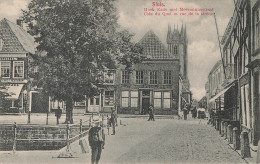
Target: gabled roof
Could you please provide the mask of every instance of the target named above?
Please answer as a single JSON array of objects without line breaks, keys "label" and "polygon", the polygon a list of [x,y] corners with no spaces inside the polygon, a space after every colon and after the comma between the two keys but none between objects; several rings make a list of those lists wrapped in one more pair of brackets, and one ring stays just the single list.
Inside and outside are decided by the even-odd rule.
[{"label": "gabled roof", "polygon": [[5,18],[0,21],[0,37],[3,41],[3,46],[1,51],[0,52],[23,52],[27,53],[28,52],[34,54],[36,51],[37,44],[34,42],[34,38],[29,34],[21,27],[11,22]]},{"label": "gabled roof", "polygon": [[173,58],[173,55],[169,53],[167,49],[160,40],[155,34],[154,32],[150,30],[150,31],[147,32],[139,42],[144,48],[144,54],[147,58],[154,59],[169,59]]}]

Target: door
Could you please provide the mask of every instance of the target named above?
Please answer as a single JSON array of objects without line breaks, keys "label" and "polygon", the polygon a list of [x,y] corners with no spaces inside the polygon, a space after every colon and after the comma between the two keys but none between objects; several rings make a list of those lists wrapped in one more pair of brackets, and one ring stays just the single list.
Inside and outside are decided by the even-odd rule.
[{"label": "door", "polygon": [[142,110],[141,114],[147,114],[149,108],[150,102],[150,98],[142,98]]},{"label": "door", "polygon": [[88,102],[89,106],[88,107],[88,111],[91,112],[99,112],[100,110],[100,96],[96,96],[94,97],[89,99]]}]

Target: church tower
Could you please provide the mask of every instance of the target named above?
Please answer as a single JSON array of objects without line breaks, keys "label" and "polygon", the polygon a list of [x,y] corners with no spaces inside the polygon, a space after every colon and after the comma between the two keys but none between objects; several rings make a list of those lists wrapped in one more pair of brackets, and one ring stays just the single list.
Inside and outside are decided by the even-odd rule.
[{"label": "church tower", "polygon": [[186,30],[186,24],[184,28],[182,24],[180,31],[177,25],[177,29],[174,24],[174,29],[172,30],[170,25],[168,25],[167,42],[168,46],[168,50],[171,55],[173,55],[174,58],[178,58],[180,61],[180,73],[183,79],[187,79],[188,81],[188,72],[187,68],[188,64],[188,57],[187,53],[188,42]]}]

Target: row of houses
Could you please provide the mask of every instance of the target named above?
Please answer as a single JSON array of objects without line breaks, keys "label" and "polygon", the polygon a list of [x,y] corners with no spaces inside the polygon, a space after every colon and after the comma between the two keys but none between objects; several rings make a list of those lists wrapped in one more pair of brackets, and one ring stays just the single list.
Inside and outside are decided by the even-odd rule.
[{"label": "row of houses", "polygon": [[222,53],[221,60],[217,62],[211,70],[208,76],[208,81],[206,84],[207,102],[207,106],[209,110],[217,115],[220,119],[230,121],[239,128],[241,132],[244,131],[248,132],[250,143],[255,146],[260,138],[260,123],[259,100],[259,87],[260,43],[260,0],[238,0],[234,2],[235,7],[232,18],[231,17],[221,41],[221,47]]},{"label": "row of houses", "polygon": [[[191,93],[189,89],[189,84],[187,68],[187,49],[188,41],[186,31],[186,27],[182,27],[180,30],[176,29],[172,30],[169,26],[166,40],[167,46],[163,44],[153,31],[148,31],[139,42],[144,48],[144,54],[146,58],[143,62],[133,66],[133,72],[126,71],[124,66],[120,65],[114,70],[104,70],[103,77],[104,84],[99,89],[99,95],[74,104],[74,110],[81,113],[92,112],[110,112],[112,108],[116,108],[118,113],[131,114],[144,114],[148,109],[149,105],[153,105],[155,114],[175,114],[180,113],[185,104],[190,103],[191,97]],[[42,95],[39,89],[31,85],[33,80],[29,75],[32,71],[37,71],[37,67],[32,67],[33,54],[41,54],[36,50],[37,45],[34,41],[34,38],[25,31],[22,26],[22,22],[18,19],[17,24],[13,23],[6,19],[0,21],[0,56],[1,78],[1,83],[6,85],[7,91],[12,94],[7,97],[5,101],[1,102],[1,112],[42,112],[53,111],[59,107],[65,110],[65,103],[56,101],[47,95]]]}]

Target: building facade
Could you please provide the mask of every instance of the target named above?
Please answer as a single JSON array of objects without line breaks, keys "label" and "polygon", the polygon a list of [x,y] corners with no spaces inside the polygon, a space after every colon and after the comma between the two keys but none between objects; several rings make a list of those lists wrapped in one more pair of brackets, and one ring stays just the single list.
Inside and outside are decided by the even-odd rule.
[{"label": "building facade", "polygon": [[[259,19],[259,12],[260,0],[239,0],[234,3],[235,9],[221,41],[222,58],[223,74],[224,79],[221,85],[221,91],[212,98],[207,102],[213,101],[222,96],[224,100],[223,107],[226,112],[224,116],[229,120],[235,122],[239,122],[239,130],[248,132],[250,143],[256,145],[259,139],[260,134],[259,109],[259,49],[259,38],[260,38],[258,25]],[[209,83],[208,91],[210,96],[211,88],[211,83]]]},{"label": "building facade", "polygon": [[[48,96],[40,93],[38,87],[33,87],[32,84],[33,79],[29,75],[37,70],[37,66],[33,66],[33,56],[43,54],[36,50],[37,45],[34,41],[34,38],[25,31],[23,25],[22,20],[17,20],[16,24],[4,18],[0,22],[0,62],[1,72],[0,79],[2,85],[6,86],[5,92],[6,92],[11,96],[7,96],[1,103],[1,107],[0,111],[3,113],[23,113],[29,111],[33,113],[45,113],[58,106],[56,101],[51,100]],[[63,108],[62,103],[59,107]]]},{"label": "building facade", "polygon": [[251,11],[252,15],[251,32],[251,54],[249,63],[245,66],[249,69],[250,80],[249,78],[250,83],[251,93],[250,99],[251,97],[251,102],[250,104],[252,116],[252,143],[257,146],[257,141],[259,141],[260,139],[260,118],[259,97],[260,92],[259,85],[259,77],[260,57],[260,6],[260,0],[254,0],[251,5],[252,9]]},{"label": "building facade", "polygon": [[[118,65],[117,70],[104,70],[104,87],[100,87],[100,95],[93,98],[90,98],[85,101],[85,106],[86,112],[110,112],[112,108],[116,108],[118,113],[125,114],[146,114],[150,105],[154,105],[154,114],[178,114],[178,108],[182,108],[179,103],[186,104],[191,102],[191,93],[189,90],[189,84],[187,68],[187,42],[186,29],[184,26],[179,30],[175,28],[172,32],[171,27],[168,27],[168,31],[166,40],[167,46],[163,44],[153,31],[148,31],[138,43],[143,46],[146,59],[140,63],[133,66],[133,71],[127,71],[123,65]],[[82,101],[82,109],[84,105]]]}]

